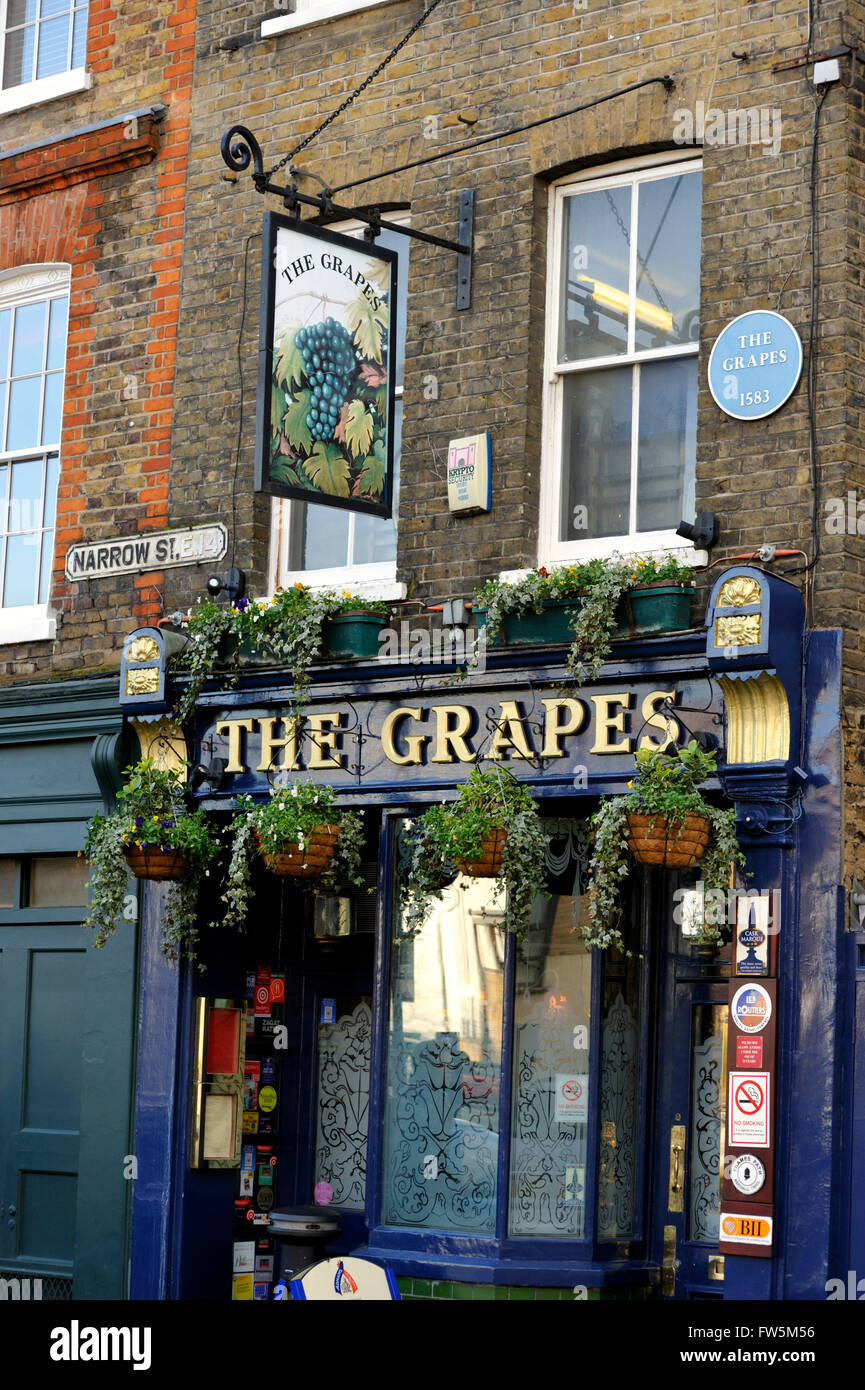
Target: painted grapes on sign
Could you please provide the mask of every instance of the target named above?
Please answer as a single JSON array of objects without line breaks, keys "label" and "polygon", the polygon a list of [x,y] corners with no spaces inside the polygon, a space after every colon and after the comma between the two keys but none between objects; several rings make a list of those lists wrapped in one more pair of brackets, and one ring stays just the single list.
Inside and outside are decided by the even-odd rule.
[{"label": "painted grapes on sign", "polygon": [[268,464],[269,490],[328,504],[389,514],[391,333],[393,262],[388,252],[378,252],[365,243],[334,234],[282,225],[277,228],[273,246],[274,273]]}]

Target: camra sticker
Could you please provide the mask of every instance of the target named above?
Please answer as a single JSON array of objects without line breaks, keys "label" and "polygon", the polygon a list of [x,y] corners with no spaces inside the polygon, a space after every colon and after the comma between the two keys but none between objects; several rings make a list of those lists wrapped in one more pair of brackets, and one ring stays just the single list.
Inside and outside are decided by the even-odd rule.
[{"label": "camra sticker", "polygon": [[750,1034],[757,1033],[763,1030],[769,1022],[772,1012],[772,1002],[767,990],[760,984],[747,984],[736,990],[731,1006],[732,1018],[741,1031]]}]

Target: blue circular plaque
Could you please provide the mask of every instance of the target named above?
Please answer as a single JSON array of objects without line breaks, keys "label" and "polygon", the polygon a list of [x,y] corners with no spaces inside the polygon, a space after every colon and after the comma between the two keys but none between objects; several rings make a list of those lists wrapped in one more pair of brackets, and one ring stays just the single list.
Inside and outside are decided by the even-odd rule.
[{"label": "blue circular plaque", "polygon": [[789,399],[797,384],[801,373],[803,356],[801,339],[792,324],[780,314],[769,310],[747,312],[736,318],[723,329],[713,346],[708,365],[708,383],[714,399],[721,409],[735,418],[743,420],[759,420],[777,410]]}]

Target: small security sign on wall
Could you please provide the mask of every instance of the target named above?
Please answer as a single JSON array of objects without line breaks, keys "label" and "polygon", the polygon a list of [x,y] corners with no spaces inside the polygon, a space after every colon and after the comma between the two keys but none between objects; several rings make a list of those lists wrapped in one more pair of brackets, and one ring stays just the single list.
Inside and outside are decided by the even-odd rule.
[{"label": "small security sign on wall", "polygon": [[708,385],[718,406],[728,415],[741,420],[761,419],[777,411],[792,395],[801,374],[803,356],[801,340],[797,331],[787,319],[774,311],[762,310],[746,313],[736,318],[723,329],[714,343],[708,364]]}]

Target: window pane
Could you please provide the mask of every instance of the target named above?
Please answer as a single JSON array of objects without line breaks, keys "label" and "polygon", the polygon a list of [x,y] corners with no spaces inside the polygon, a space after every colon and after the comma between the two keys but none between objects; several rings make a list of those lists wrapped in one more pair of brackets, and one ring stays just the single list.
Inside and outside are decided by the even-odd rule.
[{"label": "window pane", "polygon": [[504,938],[495,924],[502,914],[491,906],[493,882],[459,876],[435,907],[417,939],[392,945],[391,1001],[385,1120],[382,1214],[386,1224],[456,1232],[494,1234],[497,1184]]},{"label": "window pane", "polygon": [[318,1072],[314,1182],[326,1181],[332,1189],[331,1201],[335,1207],[361,1211],[365,1207],[370,1073],[370,1053],[372,1026],[371,998],[367,995],[337,999],[336,1016],[334,1023],[320,1023],[318,1030]]},{"label": "window pane", "polygon": [[35,447],[38,443],[41,389],[42,384],[41,376],[24,378],[10,383],[9,415],[6,447],[11,450]]},{"label": "window pane", "polygon": [[12,369],[12,376],[21,376],[42,371],[43,367],[46,309],[45,300],[37,303],[19,306],[16,311],[13,342]]},{"label": "window pane", "polygon": [[46,446],[58,444],[60,440],[63,397],[63,386],[64,376],[61,371],[46,375],[43,408],[43,417],[41,443]]},{"label": "window pane", "polygon": [[46,471],[44,516],[42,524],[46,527],[51,527],[55,526],[57,492],[59,469],[59,458],[55,455],[47,460]]},{"label": "window pane", "polygon": [[52,572],[54,540],[54,533],[52,529],[43,533],[41,545],[40,564],[40,574],[38,602],[43,605],[48,602]]},{"label": "window pane", "polygon": [[9,373],[9,347],[11,316],[11,310],[7,309],[0,311],[0,379],[5,379]]},{"label": "window pane", "polygon": [[86,860],[72,855],[68,856],[37,857],[30,861],[29,906],[34,907],[73,906],[86,906],[88,902],[88,890],[89,870]]},{"label": "window pane", "polygon": [[581,1239],[584,1235],[589,1093],[589,1043],[592,957],[573,930],[570,890],[566,889],[549,900],[537,900],[532,925],[520,954],[517,969],[515,1007],[509,1228],[511,1235],[555,1235]]},{"label": "window pane", "polygon": [[37,602],[37,574],[40,552],[37,535],[32,534],[21,536],[10,536],[7,543],[7,559],[3,600],[3,606],[10,607],[33,605]]},{"label": "window pane", "polygon": [[17,861],[13,858],[3,856],[0,860],[0,908],[13,908],[15,904],[15,874]]},{"label": "window pane", "polygon": [[49,339],[46,366],[48,370],[64,367],[66,337],[68,313],[68,301],[66,297],[54,299],[50,302]]},{"label": "window pane", "polygon": [[713,1245],[718,1242],[721,1187],[721,1144],[724,1064],[724,1044],[728,1007],[720,1004],[698,1004],[693,1011],[693,1041],[691,1083],[691,1115],[689,1155],[689,1240]]},{"label": "window pane", "polygon": [[572,196],[566,200],[562,276],[562,314],[559,327],[559,361],[566,362],[625,352],[627,345],[631,189],[621,187]]},{"label": "window pane", "polygon": [[[598,1187],[598,1235],[601,1240],[614,1240],[633,1235],[635,1230],[638,1169],[639,1037],[640,1030],[639,952],[640,948],[639,919],[635,895],[623,926],[626,948],[633,953],[628,959],[613,947],[605,953],[604,971],[600,1100],[600,1149]],[[588,904],[581,900],[581,910],[588,912]]]},{"label": "window pane", "polygon": [[686,487],[692,492],[696,456],[697,358],[645,363],[640,367],[640,397],[637,520],[637,531],[674,530],[689,511]]},{"label": "window pane", "polygon": [[37,79],[68,71],[69,67],[69,32],[70,18],[68,13],[61,17],[53,19],[40,25],[36,75]]},{"label": "window pane", "polygon": [[564,379],[563,442],[564,472],[560,540],[577,540],[626,534],[629,530],[629,505],[631,462],[632,368],[622,367],[569,375]]},{"label": "window pane", "polygon": [[361,513],[356,514],[352,564],[395,562],[397,551],[396,517],[398,513],[399,467],[401,442],[402,400],[398,398],[394,414],[394,470],[393,517],[389,519],[369,516]]},{"label": "window pane", "polygon": [[638,186],[638,212],[636,310],[636,346],[638,350],[665,347],[677,343],[697,342],[699,336],[701,173],[695,172],[666,179],[649,181]]},{"label": "window pane", "polygon": [[86,54],[87,22],[87,8],[76,11],[74,19],[72,59],[72,69],[85,66]]},{"label": "window pane", "polygon": [[330,507],[302,503],[297,505],[302,511],[301,521],[302,533],[300,556],[296,562],[292,557],[291,568],[312,570],[348,565],[349,514]]},{"label": "window pane", "polygon": [[35,27],[30,26],[7,33],[5,48],[3,86],[10,87],[31,81],[33,77],[33,58],[35,43]]},{"label": "window pane", "polygon": [[43,19],[49,17],[67,13],[71,7],[72,0],[41,0],[41,15]]},{"label": "window pane", "polygon": [[10,496],[9,531],[31,531],[40,526],[42,519],[42,506],[43,464],[41,459],[31,459],[13,463]]}]

